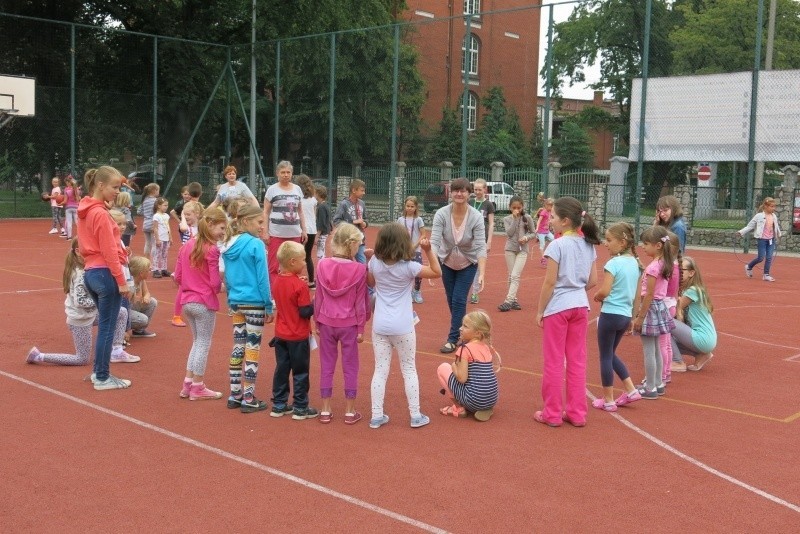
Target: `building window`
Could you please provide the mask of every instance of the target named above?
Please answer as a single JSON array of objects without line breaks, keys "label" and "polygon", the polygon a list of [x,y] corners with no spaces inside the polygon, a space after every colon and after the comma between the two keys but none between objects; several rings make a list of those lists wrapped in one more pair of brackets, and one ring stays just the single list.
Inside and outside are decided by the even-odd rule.
[{"label": "building window", "polygon": [[464,14],[469,15],[480,14],[480,0],[464,0]]},{"label": "building window", "polygon": [[[473,92],[469,90],[467,101],[467,131],[475,131],[477,124],[477,118],[478,102],[477,95]],[[463,104],[461,107],[463,113]],[[463,121],[463,115],[462,118]]]},{"label": "building window", "polygon": [[466,70],[471,76],[478,76],[478,63],[480,43],[477,37],[472,34],[468,34],[462,42],[462,64],[461,71],[463,74]]}]

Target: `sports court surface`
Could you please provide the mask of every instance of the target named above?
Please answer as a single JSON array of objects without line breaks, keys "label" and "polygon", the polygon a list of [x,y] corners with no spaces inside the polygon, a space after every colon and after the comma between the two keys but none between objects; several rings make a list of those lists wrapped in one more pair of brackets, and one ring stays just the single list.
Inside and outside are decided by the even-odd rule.
[{"label": "sports court surface", "polygon": [[[452,357],[439,354],[449,322],[440,281],[423,287],[424,304],[417,305],[418,365],[423,410],[433,421],[426,428],[410,429],[399,369],[395,360],[387,389],[386,411],[392,422],[377,430],[367,428],[372,357],[370,341],[362,344],[358,407],[366,419],[352,427],[344,424],[341,376],[337,374],[332,425],[227,410],[224,401],[192,402],[178,398],[191,333],[170,325],[175,290],[170,280],[151,280],[149,288],[160,304],[150,329],[159,333],[155,339],[135,339],[128,351],[143,358],[138,364],[114,364],[113,372],[134,382],[128,391],[95,391],[84,379],[91,367],[60,367],[24,364],[25,354],[34,343],[45,352],[71,352],[73,343],[65,324],[60,280],[67,242],[48,234],[50,220],[4,220],[0,222],[0,451],[0,531],[276,532],[286,530],[345,532],[579,532],[648,530],[654,532],[800,532],[800,386],[800,259],[779,255],[773,266],[774,284],[745,278],[741,261],[730,251],[688,250],[698,262],[713,298],[719,341],[714,360],[700,372],[675,374],[664,398],[641,401],[612,415],[591,409],[586,428],[550,428],[533,421],[533,410],[540,408],[541,332],[532,320],[544,271],[533,256],[525,269],[519,295],[524,311],[497,312],[507,288],[502,236],[495,236],[480,305],[494,317],[494,342],[506,365],[500,376],[501,398],[493,418],[488,423],[442,416],[436,365]],[[230,330],[226,314],[219,314],[205,382],[213,389],[226,391]],[[624,339],[619,350],[636,382],[643,377],[641,342],[633,337]],[[264,345],[255,395],[269,400],[274,362],[273,351]],[[589,324],[589,395],[600,393],[596,329]],[[319,406],[317,354],[312,352],[312,404]],[[132,248],[141,253],[143,237],[136,235]],[[609,257],[600,246],[598,269]],[[600,312],[593,303],[591,320]]]}]

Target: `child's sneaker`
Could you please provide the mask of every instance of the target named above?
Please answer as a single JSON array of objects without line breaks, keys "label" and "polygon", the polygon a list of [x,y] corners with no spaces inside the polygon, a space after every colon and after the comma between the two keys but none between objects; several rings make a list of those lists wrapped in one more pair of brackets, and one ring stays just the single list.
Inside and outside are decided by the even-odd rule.
[{"label": "child's sneaker", "polygon": [[642,398],[649,400],[656,400],[659,396],[657,389],[650,391],[644,387],[640,387],[638,391]]},{"label": "child's sneaker", "polygon": [[768,274],[764,274],[762,278],[764,281],[773,282],[775,281],[775,278]]},{"label": "child's sneaker", "polygon": [[[181,392],[180,390],[179,397],[182,398],[189,398],[192,384],[192,379],[185,379],[183,382]],[[240,407],[240,401],[236,406],[236,407]]]},{"label": "child's sneaker", "polygon": [[178,315],[173,317],[171,323],[173,326],[180,327],[185,327],[187,326],[180,315]]},{"label": "child's sneaker", "polygon": [[50,235],[55,234],[60,232],[55,228],[53,228],[48,232]]},{"label": "child's sneaker", "polygon": [[499,311],[504,312],[510,311],[512,308],[512,304],[509,302],[505,301],[499,305],[498,308]]},{"label": "child's sneaker", "polygon": [[350,425],[352,425],[356,423],[362,419],[362,414],[356,411],[357,412],[351,413],[346,413],[344,417],[344,423]]},{"label": "child's sneaker", "polygon": [[109,374],[108,378],[106,380],[102,381],[93,380],[93,386],[95,390],[103,390],[124,389],[130,387],[132,381],[125,379],[121,379]]},{"label": "child's sneaker", "polygon": [[161,271],[152,271],[151,274],[152,278],[154,278],[158,279],[162,278],[162,274]]},{"label": "child's sneaker", "polygon": [[414,303],[419,304],[423,303],[424,301],[422,297],[421,292],[420,290],[412,290],[412,299]]},{"label": "child's sneaker", "polygon": [[211,390],[206,387],[204,383],[197,384],[192,384],[189,397],[190,401],[201,400],[214,400],[218,399],[222,397],[222,393]]},{"label": "child's sneaker", "polygon": [[473,304],[478,304],[479,302],[479,298],[477,293],[472,293],[470,299],[470,303]]},{"label": "child's sneaker", "polygon": [[754,277],[753,276],[752,268],[751,270],[747,264],[744,268],[745,270],[746,277],[750,278]]},{"label": "child's sneaker", "polygon": [[666,387],[665,383],[660,384],[662,385],[657,386],[656,391],[659,397],[665,395],[666,391]]},{"label": "child's sneaker", "polygon": [[41,361],[41,353],[38,348],[34,346],[29,352],[26,358],[26,363],[33,364],[37,363]]},{"label": "child's sneaker", "polygon": [[138,356],[132,355],[123,350],[122,350],[117,354],[112,354],[110,361],[112,363],[137,363],[142,359]]},{"label": "child's sneaker", "polygon": [[294,408],[292,415],[292,419],[297,420],[303,420],[308,419],[315,418],[319,415],[318,411],[311,407],[305,408]]},{"label": "child's sneaker", "polygon": [[428,425],[430,421],[429,417],[423,414],[418,415],[420,416],[412,417],[410,421],[410,426],[413,428],[417,428]]},{"label": "child's sneaker", "polygon": [[241,401],[240,411],[243,413],[251,413],[265,410],[269,407],[266,402],[259,400],[254,397],[249,400],[243,398]]},{"label": "child's sneaker", "polygon": [[379,418],[374,418],[370,420],[369,427],[373,429],[376,429],[384,425],[388,424],[389,420],[389,416],[384,414]]},{"label": "child's sneaker", "polygon": [[227,408],[230,409],[237,409],[241,407],[242,399],[241,397],[238,398],[232,395],[228,397],[227,404]]},{"label": "child's sneaker", "polygon": [[281,417],[288,414],[292,414],[294,410],[292,405],[273,405],[272,410],[271,408],[270,416],[276,418]]},{"label": "child's sneaker", "polygon": [[518,310],[516,311],[522,310],[522,308],[518,302],[516,300],[511,303],[511,309],[514,310]]}]

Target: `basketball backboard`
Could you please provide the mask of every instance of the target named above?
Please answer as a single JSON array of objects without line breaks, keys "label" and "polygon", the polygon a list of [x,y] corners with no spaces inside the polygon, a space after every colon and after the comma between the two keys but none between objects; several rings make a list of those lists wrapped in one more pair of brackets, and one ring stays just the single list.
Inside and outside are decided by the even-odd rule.
[{"label": "basketball backboard", "polygon": [[0,75],[0,112],[4,115],[20,117],[31,117],[35,115],[35,78],[18,76]]}]

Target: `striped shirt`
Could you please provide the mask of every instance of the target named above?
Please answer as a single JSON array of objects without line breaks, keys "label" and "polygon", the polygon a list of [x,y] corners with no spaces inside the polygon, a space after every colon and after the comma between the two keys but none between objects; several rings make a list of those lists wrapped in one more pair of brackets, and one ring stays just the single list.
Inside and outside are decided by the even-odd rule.
[{"label": "striped shirt", "polygon": [[273,184],[266,190],[265,199],[271,206],[268,235],[275,237],[284,238],[296,238],[301,236],[302,231],[300,219],[301,202],[303,198],[302,190],[295,184],[291,184],[288,191],[281,188],[280,184]]},{"label": "striped shirt", "polygon": [[471,412],[493,408],[497,402],[499,394],[497,378],[492,365],[492,352],[486,344],[478,342],[470,342],[459,349],[459,355],[468,359],[468,377],[466,383],[460,384],[453,373],[449,378],[448,384],[457,402]]}]

